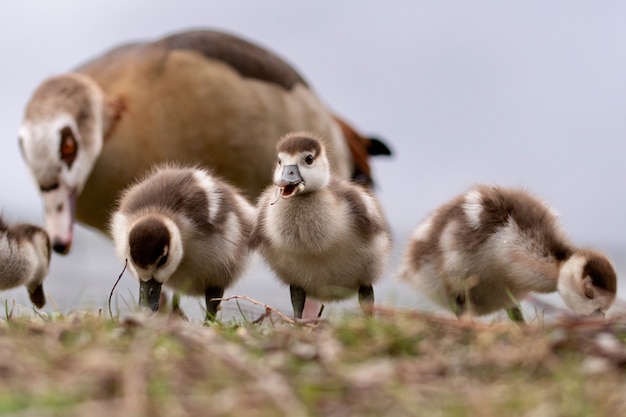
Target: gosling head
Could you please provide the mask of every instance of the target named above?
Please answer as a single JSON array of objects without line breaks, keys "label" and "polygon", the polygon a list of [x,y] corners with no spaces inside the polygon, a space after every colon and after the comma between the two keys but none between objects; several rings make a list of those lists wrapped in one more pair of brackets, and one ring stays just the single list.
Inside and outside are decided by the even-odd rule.
[{"label": "gosling head", "polygon": [[608,259],[602,254],[591,251],[581,251],[573,254],[560,268],[558,282],[558,290],[566,305],[577,314],[586,316],[593,315],[604,315],[615,299],[617,288],[617,278],[615,270]]},{"label": "gosling head", "polygon": [[140,282],[140,294],[139,301],[140,305],[147,307],[154,311],[158,310],[161,288],[176,271],[183,257],[183,246],[179,229],[172,220],[164,216],[150,215],[141,218],[125,230],[124,219],[121,215],[118,222],[114,218],[113,233],[121,233],[127,236],[124,240],[127,244],[124,250],[126,257],[129,261],[129,268]]},{"label": "gosling head", "polygon": [[50,78],[42,83],[35,92],[27,105],[23,122],[19,131],[19,143],[22,155],[32,174],[40,190],[44,204],[46,229],[52,242],[52,246],[55,251],[62,254],[68,253],[72,243],[77,199],[87,180],[101,152],[103,141],[103,117],[104,96],[100,88],[88,77],[78,74],[67,74]]},{"label": "gosling head", "polygon": [[45,305],[45,296],[43,288],[43,283],[48,273],[50,261],[50,254],[51,250],[49,237],[45,230],[37,226],[29,224],[20,224],[15,226],[11,230],[11,234],[22,242],[24,253],[29,263],[32,267],[31,271],[25,283],[28,291],[30,300],[36,307],[41,308]]},{"label": "gosling head", "polygon": [[284,137],[277,146],[278,155],[276,168],[274,174],[274,183],[279,189],[282,198],[289,198],[301,193],[312,192],[323,188],[330,182],[330,168],[323,144],[320,140],[307,133],[293,133]]}]

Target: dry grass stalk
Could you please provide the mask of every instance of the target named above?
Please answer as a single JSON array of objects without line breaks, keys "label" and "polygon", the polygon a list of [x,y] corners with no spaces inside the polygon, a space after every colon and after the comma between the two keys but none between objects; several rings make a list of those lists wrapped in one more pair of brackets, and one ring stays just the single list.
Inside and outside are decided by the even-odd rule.
[{"label": "dry grass stalk", "polygon": [[233,300],[244,300],[256,305],[263,307],[265,311],[261,316],[253,321],[253,323],[261,323],[265,318],[270,317],[271,319],[271,314],[275,314],[277,316],[284,322],[290,324],[297,324],[307,326],[316,326],[324,320],[316,319],[296,320],[288,316],[277,309],[267,304],[244,295],[233,295],[225,298],[217,298],[213,300],[219,300],[223,302]]}]

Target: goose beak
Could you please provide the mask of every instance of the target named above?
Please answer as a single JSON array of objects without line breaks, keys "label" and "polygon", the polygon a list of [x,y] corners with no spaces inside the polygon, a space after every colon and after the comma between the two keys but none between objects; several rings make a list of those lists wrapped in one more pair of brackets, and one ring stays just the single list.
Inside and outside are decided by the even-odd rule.
[{"label": "goose beak", "polygon": [[28,289],[30,299],[33,304],[38,308],[42,308],[45,304],[45,297],[42,284],[38,284],[34,289]]},{"label": "goose beak", "polygon": [[77,193],[76,190],[63,185],[51,190],[42,192],[45,209],[45,217],[46,229],[50,237],[53,250],[60,254],[65,254],[69,253],[73,239],[73,225],[75,221]]},{"label": "goose beak", "polygon": [[304,190],[304,181],[301,176],[298,169],[297,165],[285,165],[283,168],[282,174],[279,180],[275,183],[281,190],[281,195],[284,199],[292,196]]},{"label": "goose beak", "polygon": [[145,281],[140,281],[140,286],[139,305],[143,307],[147,307],[153,311],[158,311],[162,284],[153,278],[149,279],[151,280]]}]

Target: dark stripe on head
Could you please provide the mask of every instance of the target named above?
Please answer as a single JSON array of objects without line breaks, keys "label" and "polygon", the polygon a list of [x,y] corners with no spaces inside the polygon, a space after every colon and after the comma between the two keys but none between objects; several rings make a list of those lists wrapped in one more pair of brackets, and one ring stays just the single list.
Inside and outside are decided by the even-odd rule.
[{"label": "dark stripe on head", "polygon": [[197,225],[203,225],[207,223],[209,210],[213,210],[209,203],[206,193],[198,184],[193,174],[193,168],[163,168],[156,170],[144,180],[130,189],[128,196],[123,198],[122,211],[128,213],[136,212],[142,209],[152,207],[167,212],[178,213],[193,221]]},{"label": "dark stripe on head", "polygon": [[92,118],[91,100],[89,87],[85,82],[70,75],[65,74],[47,79],[37,88],[29,102],[26,109],[26,119],[38,119],[47,117],[50,113],[61,109],[68,112],[75,120],[79,129],[88,128],[87,124],[92,123]]},{"label": "dark stripe on head", "polygon": [[602,255],[594,253],[588,256],[588,260],[583,270],[583,278],[589,276],[591,279],[594,286],[607,291],[612,294],[616,294],[617,286],[617,277],[615,271],[608,260]]},{"label": "dark stripe on head", "polygon": [[168,49],[173,50],[180,49],[193,51],[203,55],[207,58],[219,60],[227,64],[244,77],[252,78],[276,84],[290,91],[297,84],[307,85],[301,76],[288,64],[280,58],[267,50],[250,42],[229,34],[207,30],[197,30],[171,35],[159,41]]},{"label": "dark stripe on head", "polygon": [[321,153],[322,147],[321,142],[316,138],[304,133],[293,133],[286,136],[278,143],[277,147],[278,153],[282,152],[293,155],[303,152],[312,152],[316,158]]},{"label": "dark stripe on head", "polygon": [[148,217],[138,222],[131,230],[129,236],[130,255],[133,262],[140,267],[144,268],[150,265],[156,264],[157,260],[164,254],[165,248],[170,244],[170,236],[169,231],[164,223],[160,220],[154,217]]}]

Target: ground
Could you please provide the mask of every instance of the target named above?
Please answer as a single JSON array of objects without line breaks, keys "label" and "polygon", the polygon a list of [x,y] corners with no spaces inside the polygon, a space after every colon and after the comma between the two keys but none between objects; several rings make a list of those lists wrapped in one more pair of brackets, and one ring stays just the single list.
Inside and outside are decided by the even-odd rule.
[{"label": "ground", "polygon": [[488,322],[460,320],[406,310],[379,308],[375,319],[367,319],[358,314],[342,313],[323,320],[297,324],[268,310],[254,323],[251,316],[225,323],[206,324],[164,315],[149,316],[140,312],[119,318],[102,311],[47,315],[16,313],[8,305],[0,326],[0,415],[49,417],[54,416],[239,416],[342,416],[626,416],[626,322],[564,318],[547,324],[537,320],[522,326],[503,320]]}]

